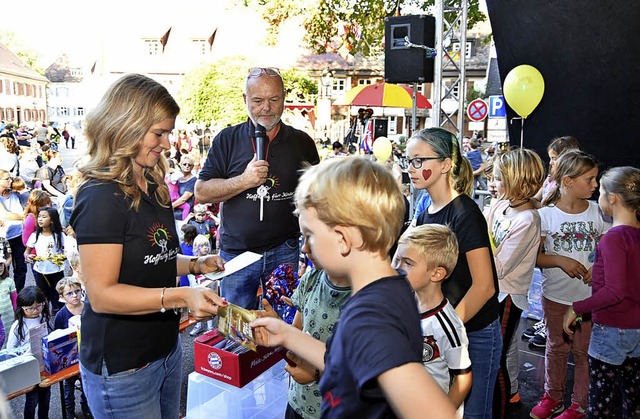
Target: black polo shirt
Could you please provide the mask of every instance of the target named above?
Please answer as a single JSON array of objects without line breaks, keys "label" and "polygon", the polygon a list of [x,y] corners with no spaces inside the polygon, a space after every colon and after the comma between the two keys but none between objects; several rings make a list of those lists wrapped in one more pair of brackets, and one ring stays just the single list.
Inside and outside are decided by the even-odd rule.
[{"label": "black polo shirt", "polygon": [[[316,165],[319,161],[318,153],[312,138],[305,133],[281,122],[279,132],[267,147],[267,159],[269,166],[267,182],[268,192],[264,199],[264,214],[263,221],[259,221],[260,209],[260,200],[257,194],[257,187],[244,191],[224,202],[221,209],[220,246],[223,250],[230,252],[241,252],[247,250],[262,252],[279,245],[288,239],[299,235],[298,219],[293,215],[293,197],[300,174],[300,170],[306,162]],[[249,121],[222,130],[215,138],[208,153],[206,161],[199,175],[199,179],[204,181],[215,178],[228,179],[241,175],[254,156],[255,151],[253,134],[255,130],[253,123]]]},{"label": "black polo shirt", "polygon": [[[172,210],[161,206],[153,197],[157,186],[149,185],[150,198],[144,194],[138,213],[130,208],[131,200],[124,195],[116,183],[92,181],[80,187],[76,197],[76,205],[70,220],[79,246],[90,244],[123,244],[123,252],[118,282],[148,288],[175,287],[177,270],[176,258],[180,248]],[[168,355],[176,344],[180,318],[171,310],[143,315],[115,315],[94,313],[90,301],[86,301],[82,315],[80,359],[83,366],[96,374],[100,374],[103,359],[110,374],[141,367],[152,361]],[[93,278],[85,277],[86,282],[91,282]],[[160,292],[157,299],[160,308]]]}]

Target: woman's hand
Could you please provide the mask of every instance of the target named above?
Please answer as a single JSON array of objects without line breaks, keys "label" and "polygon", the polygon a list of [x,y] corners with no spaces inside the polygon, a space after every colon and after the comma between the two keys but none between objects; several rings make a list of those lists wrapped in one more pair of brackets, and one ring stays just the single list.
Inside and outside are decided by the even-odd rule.
[{"label": "woman's hand", "polygon": [[178,287],[188,290],[189,293],[186,299],[187,306],[194,318],[199,321],[209,320],[217,315],[218,307],[227,305],[226,301],[209,288],[205,287]]},{"label": "woman's hand", "polygon": [[[209,255],[201,258],[200,257],[197,263],[200,265],[199,270],[201,274],[213,273],[217,272],[224,271],[225,267],[224,266],[224,260],[218,255]],[[196,272],[198,269],[196,266]]]}]

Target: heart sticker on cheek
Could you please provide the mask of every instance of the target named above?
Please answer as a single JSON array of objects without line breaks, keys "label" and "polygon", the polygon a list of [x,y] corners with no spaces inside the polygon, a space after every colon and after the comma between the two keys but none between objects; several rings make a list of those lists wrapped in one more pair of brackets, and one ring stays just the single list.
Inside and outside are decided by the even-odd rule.
[{"label": "heart sticker on cheek", "polygon": [[422,176],[425,181],[429,179],[431,177],[432,173],[431,169],[426,169],[422,170]]}]

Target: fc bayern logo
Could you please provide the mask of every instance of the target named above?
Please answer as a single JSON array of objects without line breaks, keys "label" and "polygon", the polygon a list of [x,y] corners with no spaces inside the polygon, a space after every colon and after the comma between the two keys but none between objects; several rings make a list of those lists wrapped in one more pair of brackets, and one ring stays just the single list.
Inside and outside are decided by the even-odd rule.
[{"label": "fc bayern logo", "polygon": [[222,366],[222,360],[220,356],[215,352],[210,352],[207,357],[208,363],[211,367],[212,368],[216,370],[220,369]]}]

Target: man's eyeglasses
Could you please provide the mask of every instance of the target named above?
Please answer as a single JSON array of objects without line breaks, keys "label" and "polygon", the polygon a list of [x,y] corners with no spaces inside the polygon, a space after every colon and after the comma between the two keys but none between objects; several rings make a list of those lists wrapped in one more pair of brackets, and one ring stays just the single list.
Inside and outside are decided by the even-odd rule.
[{"label": "man's eyeglasses", "polygon": [[76,295],[81,295],[82,293],[82,289],[75,289],[77,290],[70,291],[63,294],[66,297],[70,298]]},{"label": "man's eyeglasses", "polygon": [[406,160],[412,167],[416,169],[420,169],[425,161],[434,160],[442,160],[442,158],[440,157],[415,157]]},{"label": "man's eyeglasses", "polygon": [[281,77],[280,73],[278,68],[273,67],[263,68],[257,67],[253,67],[255,68],[250,68],[248,71],[248,76],[246,77],[256,77],[262,75],[260,74],[265,74],[271,76],[276,76]]},{"label": "man's eyeglasses", "polygon": [[22,309],[26,312],[32,312],[30,313],[36,312],[39,310],[43,309],[45,303],[38,303],[37,305],[28,307],[22,307]]}]

